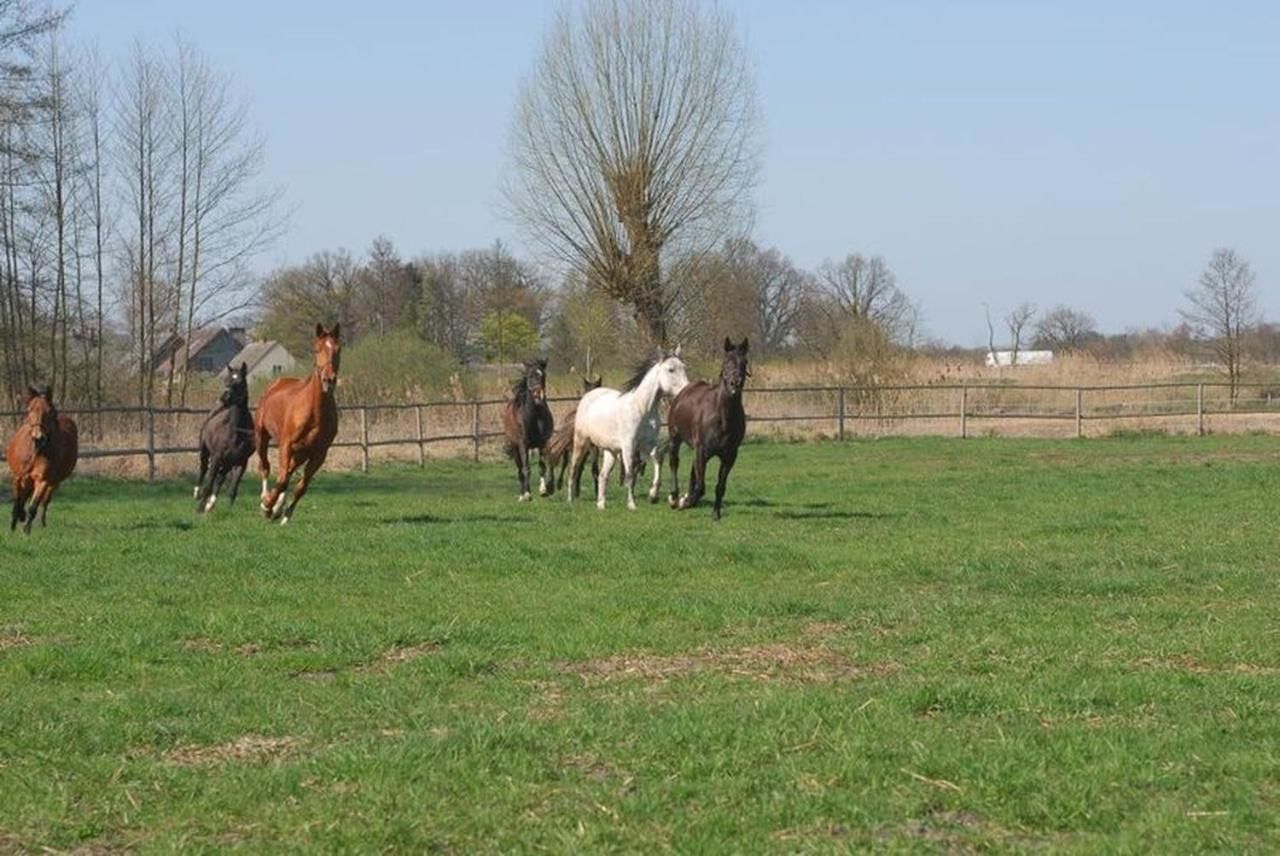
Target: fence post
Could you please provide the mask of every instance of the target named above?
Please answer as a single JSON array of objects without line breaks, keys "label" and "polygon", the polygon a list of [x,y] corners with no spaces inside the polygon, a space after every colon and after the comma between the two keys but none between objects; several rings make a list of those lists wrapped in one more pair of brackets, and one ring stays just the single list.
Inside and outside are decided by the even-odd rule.
[{"label": "fence post", "polygon": [[1082,410],[1083,388],[1076,388],[1075,416],[1075,423],[1076,439],[1082,438]]},{"label": "fence post", "polygon": [[1204,419],[1203,396],[1203,384],[1197,384],[1196,391],[1197,433],[1199,437],[1204,435]]},{"label": "fence post", "polygon": [[362,472],[367,473],[369,469],[368,423],[367,416],[367,408],[361,405],[360,412],[361,444],[362,460]]},{"label": "fence post", "polygon": [[967,385],[962,385],[961,389],[960,406],[960,438],[967,438],[967,394],[968,390]]},{"label": "fence post", "polygon": [[841,442],[845,440],[845,388],[841,386],[838,390],[838,405],[837,420],[838,438]]},{"label": "fence post", "polygon": [[147,411],[147,447],[148,469],[148,482],[154,482],[156,474],[155,431],[155,411],[153,407],[148,406]]},{"label": "fence post", "polygon": [[418,447],[418,462],[420,467],[425,467],[424,429],[422,405],[415,405],[416,419],[416,428]]},{"label": "fence post", "polygon": [[474,448],[473,458],[477,463],[479,460],[480,436],[480,405],[478,401],[473,403],[473,413],[472,428]]}]

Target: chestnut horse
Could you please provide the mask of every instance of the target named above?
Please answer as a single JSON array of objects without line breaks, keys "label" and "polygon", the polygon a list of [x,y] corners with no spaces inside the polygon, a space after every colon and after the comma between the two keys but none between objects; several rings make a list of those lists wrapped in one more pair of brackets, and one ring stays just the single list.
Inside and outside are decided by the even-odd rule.
[{"label": "chestnut horse", "polygon": [[531,499],[529,485],[532,451],[539,451],[540,480],[540,496],[547,496],[550,492],[546,476],[547,465],[545,447],[554,430],[554,418],[546,402],[546,359],[538,359],[524,363],[524,373],[512,388],[512,397],[506,402],[503,412],[503,421],[507,452],[516,462],[520,491],[518,501],[527,501]]},{"label": "chestnut horse", "polygon": [[[313,345],[315,368],[309,378],[281,378],[272,382],[264,392],[255,414],[254,431],[262,485],[261,509],[267,519],[281,518],[281,524],[287,524],[315,473],[323,463],[338,430],[338,413],[334,394],[339,368],[341,346],[338,323],[329,331],[317,323]],[[268,490],[270,471],[268,451],[272,439],[279,445],[279,468],[274,489]],[[281,514],[292,475],[301,466],[303,473],[287,508]]]},{"label": "chestnut horse", "polygon": [[[565,473],[571,456],[574,432],[574,423],[577,409],[576,405],[567,414],[560,424],[554,431],[544,450],[550,475],[549,491],[553,493],[559,486],[563,486]],[[584,394],[602,386],[602,378],[598,377],[594,380],[584,377],[582,383]],[[599,451],[595,450],[592,464],[593,483],[598,476],[599,468]],[[575,483],[575,493],[580,493],[580,483]]]},{"label": "chestnut horse", "polygon": [[[668,501],[672,508],[686,509],[696,506],[706,491],[705,471],[709,457],[720,457],[720,464],[712,516],[715,521],[719,519],[728,476],[735,462],[739,447],[745,435],[746,421],[742,400],[743,385],[750,375],[747,356],[749,342],[745,337],[740,345],[735,345],[726,337],[724,344],[724,355],[719,382],[715,385],[702,381],[689,384],[673,401],[668,416],[673,489]],[[687,442],[694,449],[695,459],[690,477],[689,494],[679,497],[679,450],[682,442]]]},{"label": "chestnut horse", "polygon": [[[78,450],[78,428],[70,417],[58,413],[52,402],[49,388],[32,386],[28,390],[26,416],[6,446],[6,458],[13,477],[13,506],[11,520],[11,531],[24,522],[24,532],[29,534],[38,509],[42,528],[46,524],[48,506],[59,484],[72,474],[77,462]],[[25,506],[28,498],[32,501],[29,510]]]}]

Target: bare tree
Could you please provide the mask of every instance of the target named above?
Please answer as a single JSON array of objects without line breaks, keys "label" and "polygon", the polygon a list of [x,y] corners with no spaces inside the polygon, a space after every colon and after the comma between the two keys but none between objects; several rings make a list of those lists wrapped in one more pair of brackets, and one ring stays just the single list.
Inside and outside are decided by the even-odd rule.
[{"label": "bare tree", "polygon": [[905,343],[915,331],[917,308],[897,286],[895,276],[881,256],[867,257],[854,253],[837,263],[825,262],[818,271],[819,284],[841,313],[851,318],[870,322],[883,329],[894,342]]},{"label": "bare tree", "polygon": [[668,339],[668,319],[681,300],[681,277],[671,269],[675,261],[695,259],[744,226],[757,171],[756,104],[752,74],[731,16],[719,8],[704,9],[694,0],[590,0],[578,17],[562,11],[548,36],[539,62],[520,95],[511,141],[514,176],[506,194],[514,216],[540,245],[595,287],[630,307],[638,323],[656,343]]},{"label": "bare tree", "polygon": [[1232,402],[1236,399],[1243,365],[1245,336],[1258,321],[1257,299],[1254,287],[1255,277],[1248,262],[1231,249],[1221,248],[1214,251],[1210,261],[1199,277],[1198,286],[1184,293],[1191,306],[1179,312],[1228,377]]},{"label": "bare tree", "polygon": [[735,239],[726,243],[725,252],[731,273],[744,281],[749,291],[755,318],[755,328],[751,333],[758,341],[761,355],[773,355],[786,348],[794,339],[804,293],[810,286],[808,276],[775,248],[764,250],[748,239]]},{"label": "bare tree", "polygon": [[1064,305],[1059,305],[1044,313],[1035,326],[1035,346],[1062,352],[1080,351],[1090,340],[1098,336],[1096,322],[1088,313],[1070,308]]},{"label": "bare tree", "polygon": [[1024,332],[1027,326],[1035,316],[1036,308],[1033,303],[1023,302],[1005,316],[1004,320],[1010,336],[1011,360],[1011,365],[1017,365],[1022,344]]}]

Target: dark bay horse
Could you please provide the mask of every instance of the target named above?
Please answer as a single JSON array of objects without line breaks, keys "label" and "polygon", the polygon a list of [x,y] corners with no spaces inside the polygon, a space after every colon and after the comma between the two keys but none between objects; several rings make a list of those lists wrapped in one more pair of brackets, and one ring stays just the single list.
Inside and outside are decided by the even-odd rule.
[{"label": "dark bay horse", "polygon": [[199,445],[200,475],[195,489],[196,511],[200,513],[211,511],[217,502],[218,493],[229,475],[231,476],[230,502],[235,503],[240,482],[254,449],[254,425],[249,403],[246,362],[237,367],[227,365],[225,387],[219,398],[219,402],[206,418],[201,428]]},{"label": "dark bay horse", "polygon": [[[556,428],[544,449],[544,453],[551,476],[549,487],[551,493],[564,484],[564,475],[570,461],[574,435],[574,422],[577,409],[575,405]],[[602,378],[598,377],[594,380],[584,377],[582,383],[584,394],[602,386]],[[592,462],[592,473],[593,481],[598,477],[599,459],[599,451],[596,449]],[[580,483],[576,483],[574,493],[580,493]]]},{"label": "dark bay horse", "polygon": [[503,411],[503,422],[507,452],[515,460],[520,488],[519,501],[527,501],[531,498],[529,485],[531,453],[536,449],[539,453],[540,481],[540,496],[550,495],[546,476],[547,462],[545,447],[554,432],[554,419],[546,400],[546,359],[538,359],[524,363],[524,373],[512,388],[512,397],[507,401]]},{"label": "dark bay horse", "polygon": [[[29,534],[38,509],[42,528],[46,523],[48,506],[56,489],[75,470],[78,454],[78,428],[70,417],[58,413],[52,402],[49,387],[30,386],[28,391],[26,416],[14,433],[6,447],[6,459],[13,478],[13,506],[11,520],[11,532],[20,523],[24,523],[24,532]],[[25,508],[28,498],[31,502],[30,508]]]},{"label": "dark bay horse", "polygon": [[[338,323],[330,331],[317,322],[313,344],[315,369],[308,378],[281,378],[272,382],[264,392],[255,415],[254,434],[262,483],[261,508],[268,520],[280,517],[282,525],[288,523],[298,503],[305,493],[313,476],[323,463],[338,430],[338,413],[334,395],[340,363],[341,342]],[[268,452],[272,439],[279,445],[279,467],[274,488],[267,490],[270,471]],[[300,466],[304,470],[287,509],[281,514],[292,475]]]},{"label": "dark bay horse", "polygon": [[[709,457],[719,457],[720,463],[712,518],[719,520],[728,476],[736,460],[738,449],[745,435],[746,423],[742,394],[746,378],[750,376],[748,361],[748,341],[745,337],[740,345],[735,345],[726,337],[724,344],[724,353],[719,382],[713,385],[704,381],[690,383],[673,401],[668,416],[673,489],[668,501],[671,507],[683,509],[696,506],[706,491],[705,472]],[[695,459],[691,473],[689,493],[680,498],[678,483],[679,450],[682,442],[687,442],[694,449]]]}]

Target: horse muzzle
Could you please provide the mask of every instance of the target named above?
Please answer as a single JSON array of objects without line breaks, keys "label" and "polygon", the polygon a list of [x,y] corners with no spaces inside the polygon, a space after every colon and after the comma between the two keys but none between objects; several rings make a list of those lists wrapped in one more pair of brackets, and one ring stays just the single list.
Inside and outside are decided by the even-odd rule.
[{"label": "horse muzzle", "polygon": [[47,445],[49,440],[48,435],[41,431],[42,432],[33,431],[31,434],[32,441],[37,451],[43,451]]},{"label": "horse muzzle", "polygon": [[332,392],[337,383],[337,377],[335,375],[327,377],[323,376],[321,378],[322,391],[327,394]]}]

